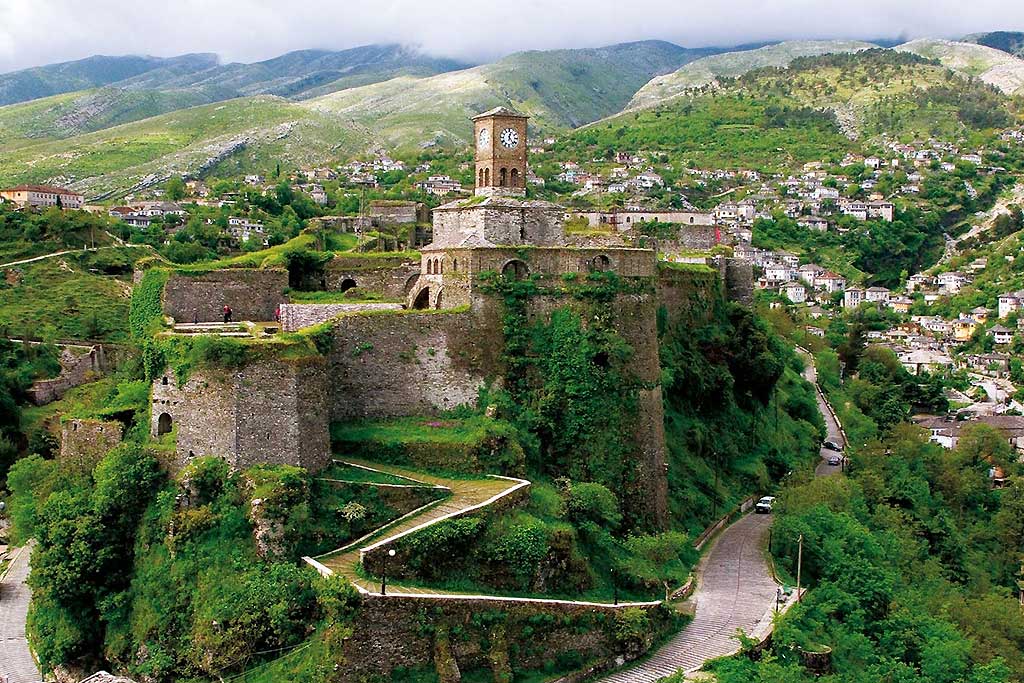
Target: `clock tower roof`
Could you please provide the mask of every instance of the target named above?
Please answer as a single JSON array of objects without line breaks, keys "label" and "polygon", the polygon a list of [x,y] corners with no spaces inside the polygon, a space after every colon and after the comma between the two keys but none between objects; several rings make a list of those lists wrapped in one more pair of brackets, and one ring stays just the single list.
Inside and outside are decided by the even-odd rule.
[{"label": "clock tower roof", "polygon": [[529,117],[504,106],[500,106],[472,117],[473,120],[490,117],[507,117],[527,119]]}]

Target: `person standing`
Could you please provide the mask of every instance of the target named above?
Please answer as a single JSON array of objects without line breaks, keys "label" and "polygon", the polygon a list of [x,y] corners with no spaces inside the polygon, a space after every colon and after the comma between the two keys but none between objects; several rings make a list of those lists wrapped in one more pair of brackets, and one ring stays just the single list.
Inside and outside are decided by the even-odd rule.
[{"label": "person standing", "polygon": [[232,318],[232,308],[228,305],[223,306],[223,322],[227,323],[231,322]]}]

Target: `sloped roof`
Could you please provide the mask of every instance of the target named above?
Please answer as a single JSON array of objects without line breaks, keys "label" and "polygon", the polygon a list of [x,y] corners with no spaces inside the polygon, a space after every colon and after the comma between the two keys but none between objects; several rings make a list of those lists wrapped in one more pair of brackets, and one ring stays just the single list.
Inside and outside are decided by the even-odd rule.
[{"label": "sloped roof", "polygon": [[528,116],[515,111],[505,106],[499,106],[492,109],[472,117],[471,120],[475,120],[486,117],[495,116],[500,116],[520,118],[529,118]]}]

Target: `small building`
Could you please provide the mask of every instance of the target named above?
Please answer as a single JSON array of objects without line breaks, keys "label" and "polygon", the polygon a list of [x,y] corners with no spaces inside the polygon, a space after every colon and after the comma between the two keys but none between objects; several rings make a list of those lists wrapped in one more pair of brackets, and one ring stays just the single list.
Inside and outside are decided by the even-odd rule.
[{"label": "small building", "polygon": [[844,290],[843,306],[846,308],[855,308],[865,301],[865,290],[858,287],[851,287]]},{"label": "small building", "polygon": [[890,299],[891,293],[889,289],[877,286],[873,286],[865,290],[864,295],[864,300],[871,302],[875,302],[886,303]]},{"label": "small building", "polygon": [[993,337],[995,344],[1000,345],[1010,344],[1013,341],[1014,331],[1000,324],[997,324],[988,330],[989,334]]},{"label": "small building", "polygon": [[968,316],[962,316],[952,323],[953,331],[953,336],[956,341],[963,342],[969,341],[978,327],[979,323],[974,319]]},{"label": "small building", "polygon": [[65,209],[80,209],[85,197],[80,193],[63,188],[46,185],[22,184],[14,187],[0,190],[0,198],[12,202],[22,208],[26,207],[43,208],[56,206]]},{"label": "small building", "polygon": [[828,271],[815,278],[815,286],[824,290],[830,294],[844,290],[846,286],[847,282],[845,278],[831,271]]},{"label": "small building", "polygon": [[1024,301],[1024,290],[1014,291],[1003,294],[998,297],[998,318],[1004,318],[1012,312],[1020,310]]},{"label": "small building", "polygon": [[779,293],[790,301],[795,304],[801,304],[806,302],[806,290],[803,284],[796,281],[792,281],[787,283],[780,287]]}]

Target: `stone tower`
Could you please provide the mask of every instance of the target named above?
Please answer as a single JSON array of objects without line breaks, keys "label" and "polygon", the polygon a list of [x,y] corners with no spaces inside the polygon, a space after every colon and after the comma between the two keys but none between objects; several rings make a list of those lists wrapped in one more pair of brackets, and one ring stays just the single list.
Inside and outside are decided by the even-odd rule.
[{"label": "stone tower", "polygon": [[527,117],[505,107],[498,107],[473,118],[476,147],[476,160],[475,191],[477,195],[492,196],[498,195],[511,196],[525,196],[527,161]]}]

